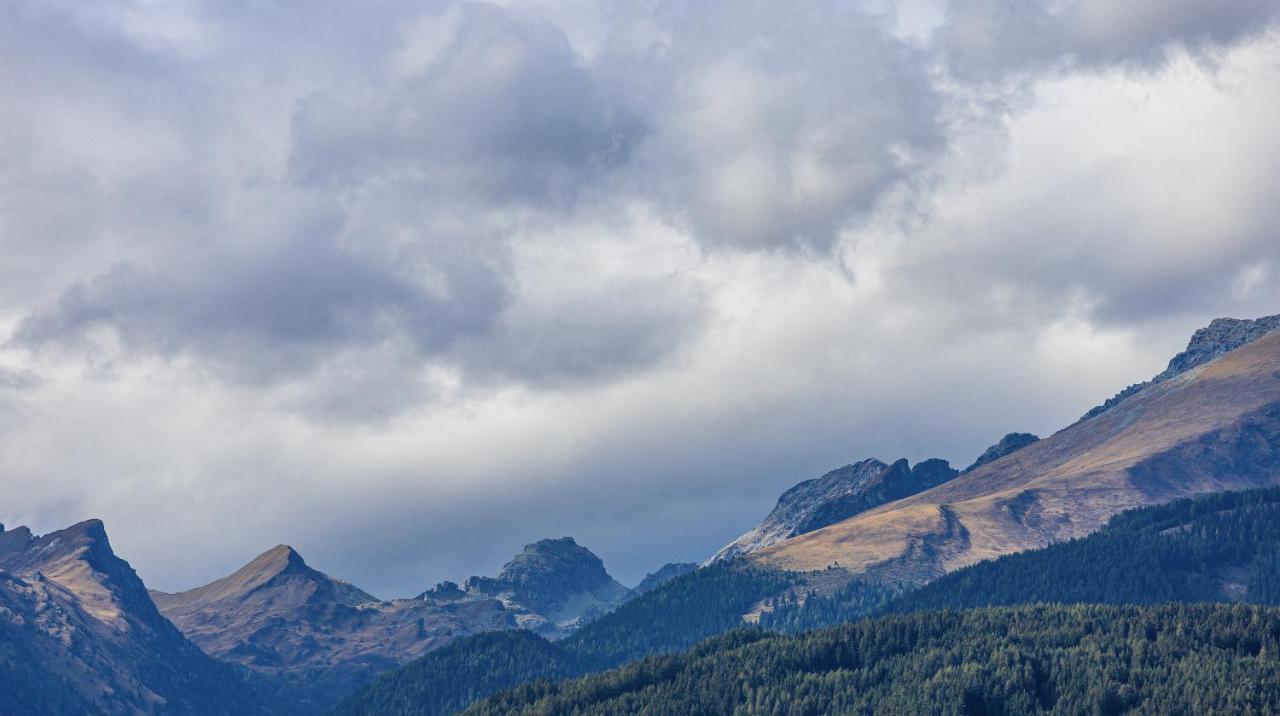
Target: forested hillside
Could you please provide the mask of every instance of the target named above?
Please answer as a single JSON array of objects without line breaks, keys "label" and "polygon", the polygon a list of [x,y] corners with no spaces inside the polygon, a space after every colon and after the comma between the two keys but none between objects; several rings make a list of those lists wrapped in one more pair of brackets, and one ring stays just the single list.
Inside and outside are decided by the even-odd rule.
[{"label": "forested hillside", "polygon": [[989,608],[961,612],[931,611],[866,620],[791,637],[756,631],[738,631],[710,640],[685,653],[647,659],[611,671],[566,682],[535,682],[507,691],[467,709],[466,714],[742,714],[1113,714],[1129,712],[1156,714],[1275,713],[1280,706],[1280,609],[1237,605],[1098,606],[1078,605]]},{"label": "forested hillside", "polygon": [[334,714],[427,715],[452,713],[475,700],[503,689],[534,679],[554,679],[600,671],[641,657],[684,649],[705,638],[742,625],[742,615],[756,603],[792,585],[792,576],[736,562],[719,563],[672,580],[584,627],[562,642],[551,642],[527,632],[501,632],[465,638],[382,677],[339,706]]}]

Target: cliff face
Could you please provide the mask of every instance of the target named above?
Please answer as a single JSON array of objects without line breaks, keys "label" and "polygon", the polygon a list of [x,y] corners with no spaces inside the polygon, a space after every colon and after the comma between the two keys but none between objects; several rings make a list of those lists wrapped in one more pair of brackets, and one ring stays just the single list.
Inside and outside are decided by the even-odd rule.
[{"label": "cliff face", "polygon": [[114,554],[101,521],[91,520],[39,537],[24,527],[0,533],[0,683],[0,699],[11,713],[223,714],[260,712],[244,679],[229,666],[214,661],[189,642],[158,611],[132,568]]},{"label": "cliff face", "polygon": [[839,468],[819,478],[799,483],[782,494],[774,508],[760,524],[720,550],[711,558],[712,562],[749,554],[799,535],[805,534],[840,521],[889,501],[901,498],[943,483],[959,474],[945,461],[936,459],[926,460],[911,468],[907,460],[899,460],[890,465],[873,458]]},{"label": "cliff face", "polygon": [[1162,376],[1088,419],[936,487],[762,550],[755,555],[761,562],[789,569],[820,569],[835,562],[857,574],[921,582],[982,559],[1041,546],[1094,531],[1117,511],[1201,493],[1263,486],[1280,483],[1280,334],[1268,331],[1272,318],[1256,322],[1216,322],[1200,333]]}]

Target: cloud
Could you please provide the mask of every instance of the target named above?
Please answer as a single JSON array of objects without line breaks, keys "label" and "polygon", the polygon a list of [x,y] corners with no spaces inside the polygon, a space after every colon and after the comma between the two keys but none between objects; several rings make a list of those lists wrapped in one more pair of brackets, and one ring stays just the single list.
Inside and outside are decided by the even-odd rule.
[{"label": "cloud", "polygon": [[316,565],[387,596],[415,593],[436,580],[492,570],[528,540],[571,533],[629,580],[668,560],[698,560],[760,518],[784,488],[854,459],[940,456],[965,464],[1006,431],[1051,432],[1124,385],[1153,375],[1208,318],[1277,312],[1279,146],[1271,126],[1280,97],[1273,4],[933,3],[601,3],[584,0],[489,4],[441,2],[300,6],[228,3],[7,3],[0,14],[0,375],[0,520],[47,530],[90,516],[105,517],[115,543],[155,587],[182,588],[219,576],[273,543],[292,542]]},{"label": "cloud", "polygon": [[934,39],[945,55],[948,66],[964,75],[993,76],[1065,64],[1099,67],[1118,65],[1147,68],[1163,63],[1174,50],[1208,54],[1265,31],[1280,13],[1280,6],[1268,0],[1230,0],[1205,4],[1194,0],[1142,0],[1127,2],[1100,0],[1074,0],[1046,3],[1006,2],[999,0],[979,0],[972,2],[953,2],[948,6],[946,19]]}]

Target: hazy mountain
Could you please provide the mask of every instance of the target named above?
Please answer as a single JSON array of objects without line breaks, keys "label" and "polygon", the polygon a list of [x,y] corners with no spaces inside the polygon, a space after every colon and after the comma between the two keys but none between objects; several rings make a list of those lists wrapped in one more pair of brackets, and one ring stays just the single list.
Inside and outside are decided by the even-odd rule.
[{"label": "hazy mountain", "polygon": [[561,635],[616,608],[631,596],[631,591],[611,577],[598,557],[569,537],[557,539],[546,539],[528,545],[502,568],[496,578],[471,577],[463,587],[467,594],[491,597],[527,610],[530,614],[521,619],[520,625],[551,635]]},{"label": "hazy mountain", "polygon": [[160,615],[131,566],[113,553],[102,522],[91,520],[39,537],[24,527],[0,532],[0,712],[19,714],[93,714],[248,714],[262,711],[243,674],[206,656]]},{"label": "hazy mountain", "polygon": [[758,551],[752,556],[762,563],[795,570],[819,569],[836,562],[853,572],[880,578],[923,582],[980,560],[1091,533],[1119,511],[1197,494],[1270,485],[1280,482],[1280,334],[1270,332],[1274,318],[1258,322],[1218,321],[1196,334],[1188,351],[1175,358],[1162,376],[1092,417],[933,488]]},{"label": "hazy mountain", "polygon": [[808,533],[850,517],[882,504],[914,494],[954,478],[960,473],[943,460],[930,459],[911,467],[905,458],[890,465],[872,458],[834,470],[821,477],[799,483],[782,494],[774,508],[759,525],[719,550],[709,561],[714,562],[752,553],[796,536]]},{"label": "hazy mountain", "polygon": [[700,566],[696,563],[668,563],[656,571],[645,576],[633,591],[638,595],[649,592],[673,579],[694,571]]}]

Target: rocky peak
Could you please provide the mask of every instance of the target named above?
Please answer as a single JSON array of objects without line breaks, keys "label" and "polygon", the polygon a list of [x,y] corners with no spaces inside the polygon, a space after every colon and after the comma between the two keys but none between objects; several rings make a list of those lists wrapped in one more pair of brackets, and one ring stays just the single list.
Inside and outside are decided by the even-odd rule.
[{"label": "rocky peak", "polygon": [[759,525],[720,550],[709,561],[728,559],[755,551],[793,537],[820,529],[887,502],[911,495],[951,479],[959,474],[947,461],[935,458],[923,461],[913,468],[905,458],[888,465],[874,457],[833,470],[819,478],[803,481],[783,493],[774,508]]},{"label": "rocky peak", "polygon": [[1008,433],[995,444],[988,447],[964,472],[968,472],[988,463],[994,461],[1019,450],[1040,440],[1038,436],[1028,433]]},{"label": "rocky peak", "polygon": [[1165,371],[1155,377],[1152,382],[1159,382],[1176,376],[1210,361],[1226,353],[1237,349],[1280,328],[1280,314],[1252,319],[1219,318],[1194,333],[1186,349],[1172,359]]},{"label": "rocky peak", "polygon": [[[461,589],[464,599],[497,598],[512,609],[526,613],[516,618],[522,627],[534,629],[552,637],[561,636],[588,620],[612,610],[631,596],[632,592],[611,577],[598,557],[568,536],[557,539],[545,539],[528,545],[504,565],[496,577],[474,576],[467,579]],[[453,601],[459,599],[456,584],[444,582],[420,596],[437,601]]]},{"label": "rocky peak", "polygon": [[1148,381],[1130,385],[1102,404],[1089,410],[1080,420],[1086,420],[1102,414],[1133,395],[1152,385],[1157,384],[1178,376],[1259,339],[1280,328],[1280,314],[1252,319],[1219,318],[1194,333],[1186,349],[1172,358],[1165,370]]},{"label": "rocky peak", "polygon": [[[608,574],[601,559],[569,537],[545,539],[528,545],[502,568],[493,584],[484,583],[484,586],[511,593],[513,599],[539,613],[552,614],[559,612],[574,596],[586,594],[611,601],[620,598],[628,591]],[[468,583],[478,586],[483,583],[474,581]]]}]

